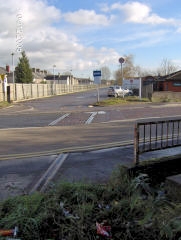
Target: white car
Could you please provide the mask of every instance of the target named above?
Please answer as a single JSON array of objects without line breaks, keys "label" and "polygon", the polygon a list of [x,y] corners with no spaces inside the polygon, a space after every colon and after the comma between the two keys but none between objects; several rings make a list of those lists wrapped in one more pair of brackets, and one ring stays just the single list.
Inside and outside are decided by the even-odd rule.
[{"label": "white car", "polygon": [[126,95],[132,96],[133,95],[133,91],[127,88],[124,89],[124,90],[126,93]]},{"label": "white car", "polygon": [[116,97],[123,97],[127,95],[132,95],[132,91],[128,89],[124,89],[120,86],[112,86],[108,88],[108,97],[113,97],[111,96]]}]

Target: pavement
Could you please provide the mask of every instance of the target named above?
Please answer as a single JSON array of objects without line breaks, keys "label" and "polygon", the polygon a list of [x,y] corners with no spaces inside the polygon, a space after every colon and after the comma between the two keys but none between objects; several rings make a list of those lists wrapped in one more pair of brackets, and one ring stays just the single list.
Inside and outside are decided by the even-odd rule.
[{"label": "pavement", "polygon": [[[128,145],[126,146],[122,146],[118,147],[99,150],[94,151],[84,152],[71,153],[67,155],[66,159],[55,176],[53,180],[63,181],[76,182],[80,181],[94,183],[106,183],[118,167],[119,166],[131,167],[135,166],[134,161],[134,145]],[[139,156],[140,162],[149,161],[166,157],[170,157],[178,155],[181,153],[181,147],[173,148],[145,153]]]},{"label": "pavement", "polygon": [[[112,175],[118,166],[133,166],[134,152],[133,145],[126,145],[128,146],[123,146],[98,150],[92,151],[77,152],[64,154],[25,158],[13,160],[0,161],[0,200],[4,200],[10,197],[32,193],[35,191],[44,191],[48,185],[49,186],[60,181],[78,182],[99,183],[106,183]],[[181,150],[181,147],[146,153],[140,156],[140,161],[148,160],[180,154]]]}]

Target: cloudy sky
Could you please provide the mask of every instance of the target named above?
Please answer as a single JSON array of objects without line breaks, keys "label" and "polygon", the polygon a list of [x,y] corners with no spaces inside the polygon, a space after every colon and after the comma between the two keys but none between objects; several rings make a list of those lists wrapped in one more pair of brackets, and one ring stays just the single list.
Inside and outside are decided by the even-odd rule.
[{"label": "cloudy sky", "polygon": [[133,54],[134,58],[134,63],[142,68],[153,69],[159,67],[163,59],[167,59],[178,66],[181,66],[181,0],[140,0],[136,1],[116,0],[18,0],[0,0],[0,50],[0,66],[3,67],[7,64],[12,66],[12,57],[11,53],[15,53],[14,58],[14,63],[16,64],[20,55],[19,51],[24,49],[32,67],[52,71],[54,64],[57,73],[72,70],[73,74],[81,76],[91,76],[93,70],[98,69],[103,66],[108,66],[111,70],[120,68],[118,60],[121,56]]}]

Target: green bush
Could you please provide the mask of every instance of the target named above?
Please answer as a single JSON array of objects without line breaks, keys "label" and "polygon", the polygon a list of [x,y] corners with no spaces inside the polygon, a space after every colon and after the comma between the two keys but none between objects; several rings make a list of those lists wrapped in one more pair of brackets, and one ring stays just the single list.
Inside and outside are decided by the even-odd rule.
[{"label": "green bush", "polygon": [[[74,183],[62,182],[52,187],[45,194],[36,193],[29,196],[21,196],[8,199],[0,204],[0,228],[3,229],[13,228],[18,225],[19,233],[18,237],[24,240],[35,239],[41,240],[46,239],[85,240],[105,239],[124,240],[136,240],[140,239],[157,240],[175,240],[181,238],[181,204],[172,202],[168,200],[163,187],[156,188],[150,187],[148,175],[144,174],[139,174],[139,176],[133,178],[128,175],[127,170],[121,167],[113,173],[109,182],[104,185],[96,184]],[[97,234],[96,223],[104,223],[112,229],[106,232],[112,236],[108,237],[102,236]]]}]

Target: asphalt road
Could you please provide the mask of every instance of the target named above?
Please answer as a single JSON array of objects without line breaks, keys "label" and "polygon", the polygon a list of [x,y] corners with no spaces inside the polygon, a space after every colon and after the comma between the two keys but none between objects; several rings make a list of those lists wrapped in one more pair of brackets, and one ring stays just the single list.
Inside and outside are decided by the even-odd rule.
[{"label": "asphalt road", "polygon": [[[84,149],[88,146],[104,145],[112,143],[119,143],[127,141],[133,141],[134,135],[134,127],[135,121],[139,119],[162,118],[168,118],[181,115],[181,107],[180,103],[168,104],[164,103],[160,104],[146,103],[139,104],[141,103],[118,106],[108,107],[92,107],[91,103],[92,103],[96,96],[95,91],[90,91],[86,93],[79,93],[37,100],[33,100],[19,103],[10,108],[0,110],[0,141],[1,145],[0,152],[0,160],[9,156],[15,156],[15,154],[36,155],[45,152],[45,154],[54,153],[59,153],[67,149],[71,150],[83,147]],[[101,98],[107,98],[105,90],[101,90],[102,93]]]},{"label": "asphalt road", "polygon": [[[177,103],[167,104],[141,103],[118,106],[108,107],[91,107],[96,100],[97,94],[94,90],[89,92],[79,93],[36,100],[32,100],[14,104],[11,108],[0,109],[0,182],[1,198],[18,194],[23,194],[27,189],[31,189],[34,182],[38,180],[55,161],[60,154],[70,153],[63,163],[60,170],[56,175],[59,178],[67,177],[73,181],[76,179],[83,179],[87,176],[90,181],[105,181],[111,173],[114,167],[125,160],[131,162],[133,157],[133,147],[130,149],[124,146],[133,143],[134,133],[134,124],[137,119],[170,118],[176,116],[181,117],[181,104]],[[100,91],[100,98],[104,99],[107,98],[106,91],[102,88]],[[98,150],[100,148],[105,150]],[[90,151],[85,152],[86,149]]]},{"label": "asphalt road", "polygon": [[[96,90],[86,92],[72,94],[22,102],[14,104],[12,107],[4,109],[0,109],[0,140],[1,144],[0,153],[0,158],[2,159],[19,154],[37,155],[43,152],[47,154],[60,152],[64,149],[70,149],[82,147],[86,147],[90,145],[98,145],[122,141],[133,138],[133,122],[125,122],[121,124],[113,121],[119,118],[121,111],[116,109],[97,107],[92,107],[92,104],[96,102],[97,98],[97,94]],[[100,89],[100,99],[103,99],[107,98],[106,89]]]}]

